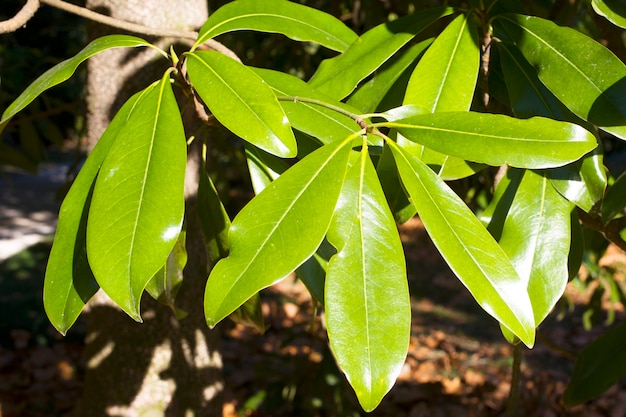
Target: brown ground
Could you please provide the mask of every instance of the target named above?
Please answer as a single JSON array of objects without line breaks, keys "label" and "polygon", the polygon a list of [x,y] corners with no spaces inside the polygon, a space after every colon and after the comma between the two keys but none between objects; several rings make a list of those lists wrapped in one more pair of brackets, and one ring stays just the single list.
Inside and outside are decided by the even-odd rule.
[{"label": "brown ground", "polygon": [[[414,417],[465,416],[503,416],[510,385],[511,346],[504,342],[495,321],[482,312],[445,265],[426,237],[418,220],[412,220],[401,228],[406,250],[412,299],[413,315],[410,349],[405,366],[395,386],[372,416]],[[327,348],[320,312],[314,313],[310,298],[301,284],[286,280],[263,293],[265,318],[270,327],[263,336],[253,329],[231,323],[224,327],[223,353],[226,388],[225,416],[351,416],[366,415],[359,408],[351,391],[338,371]],[[80,396],[83,365],[81,358],[82,344],[79,337],[57,338],[41,314],[24,306],[38,305],[39,293],[24,295],[24,289],[17,288],[13,294],[6,294],[7,282],[0,277],[0,313],[5,325],[11,323],[11,311],[2,308],[2,303],[22,296],[22,308],[13,312],[33,318],[26,322],[16,321],[9,334],[0,335],[0,417],[71,416],[73,406]],[[615,386],[599,399],[566,411],[559,402],[574,364],[569,353],[578,351],[606,328],[600,324],[589,332],[582,329],[580,306],[557,321],[556,312],[540,329],[540,337],[535,349],[524,352],[518,416],[601,416],[620,417],[626,415],[626,384]],[[586,302],[590,292],[570,286],[567,297],[574,302]],[[611,251],[603,261],[620,267],[624,259],[620,253]],[[11,264],[5,263],[3,273],[8,274]],[[41,264],[42,260],[35,257],[32,262]],[[74,333],[81,335],[80,326]],[[11,278],[20,279],[18,273]]]}]

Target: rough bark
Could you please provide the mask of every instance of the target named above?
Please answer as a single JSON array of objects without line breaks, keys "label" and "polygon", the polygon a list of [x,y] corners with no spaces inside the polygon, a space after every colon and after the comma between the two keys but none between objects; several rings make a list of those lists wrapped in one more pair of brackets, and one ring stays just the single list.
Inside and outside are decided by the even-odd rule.
[{"label": "rough bark", "polygon": [[[136,323],[112,304],[101,291],[91,302],[87,313],[88,327],[86,350],[87,370],[83,403],[79,414],[85,416],[221,416],[221,358],[219,352],[219,335],[207,328],[203,318],[202,297],[209,264],[198,224],[195,194],[200,166],[197,156],[198,152],[193,151],[189,160],[186,179],[186,211],[188,263],[184,275],[184,281],[177,298],[179,306],[190,314],[185,318],[177,321],[170,309],[145,296],[142,305],[143,323]],[[91,59],[88,65],[88,141],[90,149],[94,145],[117,110],[127,98],[161,76],[168,63],[149,49],[110,50]],[[196,29],[207,18],[207,3],[201,0],[87,0],[87,7],[118,18],[149,26],[176,29]],[[104,35],[109,29],[93,25],[90,29],[91,37]],[[170,40],[155,40],[166,48]]]}]

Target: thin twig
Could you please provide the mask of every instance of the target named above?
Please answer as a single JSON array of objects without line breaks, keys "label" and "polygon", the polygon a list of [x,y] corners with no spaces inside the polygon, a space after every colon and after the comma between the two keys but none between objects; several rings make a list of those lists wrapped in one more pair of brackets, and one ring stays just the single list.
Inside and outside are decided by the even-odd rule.
[{"label": "thin twig", "polygon": [[0,22],[0,33],[5,33],[14,32],[25,25],[32,17],[38,9],[40,5],[39,0],[28,0],[26,4],[22,8],[13,18]]}]

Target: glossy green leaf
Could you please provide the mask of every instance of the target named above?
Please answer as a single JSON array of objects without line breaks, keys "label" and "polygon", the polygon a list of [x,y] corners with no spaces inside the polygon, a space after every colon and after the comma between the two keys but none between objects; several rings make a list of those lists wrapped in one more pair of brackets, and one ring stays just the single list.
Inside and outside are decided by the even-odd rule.
[{"label": "glossy green leaf", "polygon": [[211,328],[260,290],[287,276],[312,255],[320,245],[328,228],[345,175],[351,143],[344,141],[326,145],[310,154],[295,165],[270,184],[241,210],[232,223],[229,236],[231,245],[229,256],[217,263],[210,275],[206,286],[204,306],[207,323]]},{"label": "glossy green leaf", "polygon": [[371,79],[362,85],[351,95],[347,101],[348,104],[359,109],[362,113],[369,113],[374,112],[387,94],[406,71],[409,71],[424,52],[431,44],[433,40],[432,38],[420,42],[410,47],[403,53],[398,53],[393,56],[379,68]]},{"label": "glossy green leaf", "polygon": [[145,290],[156,300],[170,307],[177,316],[183,311],[177,309],[175,302],[178,291],[183,281],[183,271],[187,263],[188,257],[186,247],[186,232],[183,230],[179,235],[177,240],[165,264],[150,280],[147,284]]},{"label": "glossy green leaf", "polygon": [[193,86],[216,119],[232,132],[252,144],[272,154],[283,157],[295,157],[297,153],[297,145],[287,117],[269,86],[248,67],[220,53],[213,51],[199,51],[187,54],[188,74]]},{"label": "glossy green leaf", "polygon": [[364,79],[382,65],[416,35],[428,26],[440,18],[450,14],[453,10],[449,8],[434,8],[410,15],[378,26],[366,32],[343,53],[333,58],[323,61],[314,75],[309,82],[312,86],[338,100],[343,99],[351,93],[360,81]]},{"label": "glossy green leaf", "polygon": [[61,206],[57,228],[46,269],[43,298],[46,314],[56,329],[63,334],[72,326],[87,302],[99,288],[87,260],[86,239],[87,218],[93,192],[93,187],[100,168],[104,160],[120,132],[125,128],[126,122],[138,102],[148,89],[131,97],[122,107],[113,119],[87,159],[73,183]]},{"label": "glossy green leaf", "polygon": [[[534,68],[525,60],[520,52],[513,46],[500,42],[495,45],[501,53],[500,59],[511,101],[511,106],[515,115],[523,118],[535,116],[541,116],[580,124],[582,121],[568,110],[540,81]],[[603,197],[607,181],[605,170],[603,166],[601,150],[597,149],[580,160],[568,165],[548,171],[548,175],[554,187],[565,197],[587,212]]]},{"label": "glossy green leaf", "polygon": [[[344,139],[356,131],[361,129],[355,121],[349,117],[321,105],[294,100],[281,100],[280,103],[293,127],[298,130],[316,138],[325,144]],[[253,69],[257,74],[271,86],[277,96],[313,99],[339,107],[347,112],[358,114],[358,110],[331,98],[325,94],[318,91],[297,77],[281,72],[264,69]]]},{"label": "glossy green leaf", "polygon": [[532,347],[534,343],[535,327],[532,305],[524,282],[518,275],[508,256],[460,198],[427,166],[391,141],[389,143],[395,158],[402,181],[430,237],[452,270],[471,293],[482,308],[510,330],[527,346]]},{"label": "glossy green leaf", "polygon": [[273,33],[279,33],[298,41],[310,41],[342,53],[357,39],[357,35],[338,19],[331,15],[316,9],[285,0],[265,0],[261,1],[239,0],[227,4],[212,13],[201,29],[194,48],[212,38],[224,33],[241,30],[250,30]]},{"label": "glossy green leaf", "polygon": [[145,286],[155,273],[165,264],[181,230],[184,211],[184,181],[186,161],[186,141],[179,109],[170,85],[169,72],[154,87],[149,89],[130,115],[104,160],[96,182],[87,225],[87,248],[89,263],[99,284],[112,300],[133,318],[140,321],[140,299]]},{"label": "glossy green leaf", "polygon": [[127,47],[149,46],[156,49],[166,56],[164,52],[142,39],[133,36],[123,35],[109,35],[94,40],[76,55],[56,65],[47,71],[34,81],[29,86],[4,112],[0,121],[0,133],[12,117],[17,113],[23,109],[42,93],[48,89],[57,85],[69,79],[74,73],[79,65],[87,59],[96,54],[103,51],[116,48]]},{"label": "glossy green leaf", "polygon": [[612,219],[623,212],[626,205],[626,173],[622,173],[608,189],[605,197],[602,203],[602,219],[606,222]]},{"label": "glossy green leaf", "polygon": [[[467,15],[459,15],[440,34],[426,52],[414,70],[407,86],[403,104],[412,104],[422,109],[424,113],[469,111],[471,106],[478,75],[480,60],[480,54],[477,31],[473,23]],[[441,177],[445,179],[458,179],[474,174],[479,167],[474,165],[467,164],[461,159],[442,154],[417,144],[413,153],[429,166],[434,167]],[[398,142],[403,142],[399,137]],[[411,149],[409,144],[406,149]]]},{"label": "glossy green leaf", "polygon": [[543,168],[558,167],[577,160],[597,146],[595,136],[578,125],[538,117],[522,120],[503,115],[467,112],[422,114],[387,123],[385,125],[397,129],[404,137],[442,153],[470,161],[492,165],[508,164],[515,167],[530,168]]},{"label": "glossy green leaf", "polygon": [[339,365],[356,393],[360,403],[365,411],[372,411],[392,387],[405,361],[409,341],[411,312],[403,250],[394,219],[386,204],[384,195],[368,153],[364,150],[358,153],[347,175],[328,234],[328,240],[339,252],[330,259],[325,287],[325,305],[327,329],[330,345]]},{"label": "glossy green leaf", "polygon": [[614,24],[626,30],[626,3],[622,0],[592,0],[591,4],[595,12],[604,17]]},{"label": "glossy green leaf", "polygon": [[566,407],[573,407],[597,397],[626,376],[626,351],[623,347],[626,343],[626,323],[622,323],[602,335],[585,347],[576,360],[571,380],[563,395],[562,401]]},{"label": "glossy green leaf", "polygon": [[550,21],[535,17],[516,15],[503,15],[494,20],[495,35],[515,43],[528,61],[536,70],[540,80],[548,87],[553,94],[578,116],[621,138],[626,140],[626,104],[623,99],[626,94],[626,66],[611,51],[592,39],[571,28],[560,27]]},{"label": "glossy green leaf", "polygon": [[[494,216],[503,219],[499,243],[513,264],[520,278],[526,283],[534,314],[535,325],[538,326],[545,318],[562,295],[569,278],[568,265],[568,257],[570,249],[570,216],[573,206],[552,187],[545,173],[509,168],[506,176],[512,179],[507,183],[501,182],[499,186],[512,187],[513,200],[503,204],[496,199],[491,203],[497,206]],[[497,222],[501,220],[491,218]]]},{"label": "glossy green leaf", "polygon": [[[202,169],[200,174],[197,197],[198,216],[203,235],[208,256],[208,264],[209,268],[213,265],[220,259],[228,255],[229,245],[228,235],[231,222],[229,217],[223,205],[217,190],[206,169]],[[205,154],[203,157],[203,167],[206,166]]]}]

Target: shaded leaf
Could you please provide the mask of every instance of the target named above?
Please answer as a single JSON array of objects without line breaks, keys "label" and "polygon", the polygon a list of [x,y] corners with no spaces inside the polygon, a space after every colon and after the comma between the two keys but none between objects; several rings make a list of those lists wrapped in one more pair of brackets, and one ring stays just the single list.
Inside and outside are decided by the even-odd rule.
[{"label": "shaded leaf", "polygon": [[384,124],[397,129],[404,137],[440,152],[467,160],[492,165],[508,164],[512,166],[526,168],[545,168],[561,166],[577,160],[597,146],[595,136],[578,125],[537,117],[521,120],[502,115],[469,112],[421,114]]},{"label": "shaded leaf", "polygon": [[56,232],[46,269],[43,297],[45,311],[52,324],[60,333],[65,334],[75,321],[87,302],[99,288],[87,259],[86,236],[87,218],[96,178],[103,162],[120,132],[124,129],[128,118],[133,112],[137,103],[153,86],[133,96],[119,110],[90,154],[73,183],[61,206]]},{"label": "shaded leaf", "polygon": [[535,327],[532,307],[525,283],[518,275],[514,267],[502,249],[462,200],[429,168],[418,159],[409,154],[393,142],[389,142],[395,158],[402,181],[430,237],[452,270],[486,312],[495,318],[512,332],[529,347],[534,345]]},{"label": "shaded leaf", "polygon": [[89,262],[99,284],[115,303],[136,320],[141,321],[139,306],[142,292],[150,279],[165,263],[181,230],[184,211],[184,180],[186,161],[186,141],[179,109],[170,84],[169,73],[166,73],[161,81],[147,91],[117,136],[103,163],[96,182],[87,225],[87,246]]},{"label": "shaded leaf", "polygon": [[252,184],[255,194],[259,194],[269,183],[273,181],[289,168],[289,165],[283,160],[273,155],[267,153],[251,145],[245,146],[246,152],[246,158]]},{"label": "shaded leaf", "polygon": [[30,84],[26,90],[15,100],[14,100],[4,112],[0,121],[0,133],[2,131],[10,119],[17,113],[23,109],[44,91],[65,81],[71,77],[79,65],[87,59],[100,52],[110,49],[125,47],[130,47],[147,46],[155,48],[164,55],[167,56],[163,51],[144,40],[133,36],[123,35],[109,35],[94,40],[76,55],[56,65],[47,71]]},{"label": "shaded leaf", "polygon": [[193,86],[218,121],[235,134],[250,143],[272,154],[283,157],[294,157],[297,153],[296,142],[285,114],[269,86],[248,67],[220,53],[213,51],[199,51],[187,54],[188,74]]},{"label": "shaded leaf", "polygon": [[550,21],[535,17],[516,15],[502,15],[494,20],[495,35],[515,43],[528,61],[536,70],[539,78],[559,100],[578,116],[621,138],[626,140],[626,103],[623,99],[626,95],[626,66],[611,51],[592,39],[571,28],[560,27]]},{"label": "shaded leaf", "polygon": [[622,0],[592,0],[591,4],[595,12],[604,17],[614,24],[626,30],[626,3]]},{"label": "shaded leaf", "polygon": [[449,8],[433,8],[428,10],[403,17],[394,21],[379,25],[363,34],[342,54],[322,62],[318,69],[309,82],[312,86],[338,100],[343,99],[351,93],[360,81],[364,79],[382,65],[416,35],[441,17],[451,14],[453,10]]},{"label": "shaded leaf", "polygon": [[376,168],[378,176],[389,206],[396,220],[401,223],[406,222],[416,214],[415,208],[411,203],[405,192],[399,177],[394,157],[391,150],[386,143]]},{"label": "shaded leaf", "polygon": [[[208,256],[208,264],[209,268],[213,265],[220,259],[227,256],[229,248],[228,234],[231,222],[219,196],[217,190],[206,169],[201,169],[197,196],[198,212],[198,216],[206,247]],[[206,166],[206,156],[204,153],[202,167]]]},{"label": "shaded leaf", "polygon": [[368,153],[365,149],[359,153],[347,175],[328,234],[328,240],[339,252],[330,259],[325,287],[325,305],[327,328],[330,345],[339,365],[356,393],[360,403],[365,411],[372,411],[392,387],[405,361],[409,341],[411,313],[403,249],[393,217],[386,204],[384,195]]},{"label": "shaded leaf", "polygon": [[626,172],[617,178],[613,184],[608,189],[605,197],[602,203],[602,217],[603,221],[607,222],[616,216],[622,213],[626,205]]},{"label": "shaded leaf", "polygon": [[229,318],[235,322],[254,328],[262,334],[264,333],[267,328],[264,318],[262,309],[261,298],[259,294],[255,294],[229,315]]},{"label": "shaded leaf", "polygon": [[345,141],[326,145],[310,154],[295,165],[270,184],[241,210],[232,223],[229,236],[231,246],[229,256],[217,263],[210,275],[206,287],[204,304],[207,323],[211,328],[260,290],[283,278],[292,272],[315,252],[324,238],[344,179],[351,142]]},{"label": "shaded leaf", "polygon": [[150,280],[147,284],[145,290],[156,300],[170,307],[177,317],[181,318],[186,315],[183,311],[177,308],[175,302],[178,291],[183,281],[183,271],[187,263],[188,256],[186,248],[186,232],[183,230],[179,235],[177,240],[165,264]]},{"label": "shaded leaf", "polygon": [[[534,68],[525,60],[520,52],[513,46],[501,42],[496,44],[497,48],[501,51],[500,58],[514,114],[519,117],[543,116],[558,120],[574,122],[578,124],[585,123],[568,110],[540,81]],[[603,197],[607,181],[605,170],[603,166],[601,150],[597,149],[580,160],[562,167],[548,171],[548,175],[554,187],[565,197],[587,212]]]},{"label": "shaded leaf", "polygon": [[326,274],[330,258],[336,253],[336,249],[325,239],[317,250],[315,254],[311,257],[296,270],[296,274],[300,278],[314,298],[319,302],[323,304],[324,302],[324,291]]},{"label": "shaded leaf", "polygon": [[571,380],[563,395],[562,401],[566,407],[574,407],[599,396],[614,384],[626,376],[626,352],[624,348],[626,341],[626,323],[622,323],[599,337],[584,348],[577,358]]},{"label": "shaded leaf", "polygon": [[338,19],[331,15],[316,9],[293,2],[282,0],[266,0],[260,1],[240,0],[228,3],[212,13],[200,30],[194,49],[201,44],[212,38],[224,33],[240,30],[253,30],[262,32],[279,33],[298,41],[310,41],[342,53],[357,39],[357,35]]}]

